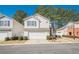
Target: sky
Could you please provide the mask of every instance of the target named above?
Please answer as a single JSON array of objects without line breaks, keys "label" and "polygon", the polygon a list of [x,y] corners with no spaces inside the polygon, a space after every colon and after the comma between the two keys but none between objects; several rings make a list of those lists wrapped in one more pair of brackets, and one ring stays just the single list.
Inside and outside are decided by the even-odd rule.
[{"label": "sky", "polygon": [[[8,16],[10,17],[14,16],[12,15],[15,14],[16,10],[22,10],[28,13],[29,16],[34,14],[35,10],[37,9],[39,5],[0,5],[0,13]],[[66,9],[70,8],[74,9],[74,10],[79,12],[79,5],[54,5],[54,7],[58,8],[62,8]]]}]

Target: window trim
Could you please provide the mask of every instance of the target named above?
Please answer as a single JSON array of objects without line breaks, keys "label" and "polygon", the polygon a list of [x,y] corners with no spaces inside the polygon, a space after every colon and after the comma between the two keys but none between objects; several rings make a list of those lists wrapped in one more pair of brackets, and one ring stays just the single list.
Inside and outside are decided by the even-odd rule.
[{"label": "window trim", "polygon": [[0,21],[0,26],[10,26],[10,21]]},{"label": "window trim", "polygon": [[37,25],[36,21],[27,21],[27,26],[32,26],[36,27]]}]

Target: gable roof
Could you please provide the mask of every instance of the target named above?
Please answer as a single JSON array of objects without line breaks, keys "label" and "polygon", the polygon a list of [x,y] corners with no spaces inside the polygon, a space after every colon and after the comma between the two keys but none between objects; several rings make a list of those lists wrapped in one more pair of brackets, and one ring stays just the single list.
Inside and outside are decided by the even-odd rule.
[{"label": "gable roof", "polygon": [[14,19],[12,18],[0,13],[0,19],[5,18]]},{"label": "gable roof", "polygon": [[66,25],[56,30],[61,30],[73,25],[74,24],[79,24],[79,21],[73,21],[75,22],[70,22]]},{"label": "gable roof", "polygon": [[27,20],[34,17],[35,18],[39,20],[38,18],[39,16],[47,20],[49,19],[45,17],[37,13],[38,14],[35,14],[31,16],[25,18],[22,20]]}]

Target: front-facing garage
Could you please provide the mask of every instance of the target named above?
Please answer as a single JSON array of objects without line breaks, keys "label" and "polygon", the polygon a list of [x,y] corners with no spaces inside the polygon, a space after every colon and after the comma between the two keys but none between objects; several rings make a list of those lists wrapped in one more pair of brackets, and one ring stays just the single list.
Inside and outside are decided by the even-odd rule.
[{"label": "front-facing garage", "polygon": [[27,36],[30,40],[33,39],[38,39],[36,40],[41,39],[46,39],[49,34],[48,32],[24,32],[24,36]]},{"label": "front-facing garage", "polygon": [[0,31],[0,40],[3,41],[4,41],[6,37],[11,37],[12,36],[12,32],[10,31]]}]

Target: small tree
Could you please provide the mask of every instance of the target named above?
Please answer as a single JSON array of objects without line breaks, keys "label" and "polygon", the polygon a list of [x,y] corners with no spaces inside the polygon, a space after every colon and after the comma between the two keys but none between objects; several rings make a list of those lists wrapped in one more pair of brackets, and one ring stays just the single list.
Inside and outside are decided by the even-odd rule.
[{"label": "small tree", "polygon": [[27,13],[26,13],[22,10],[17,10],[15,14],[14,13],[13,18],[22,24],[23,24],[23,18],[27,17]]}]

